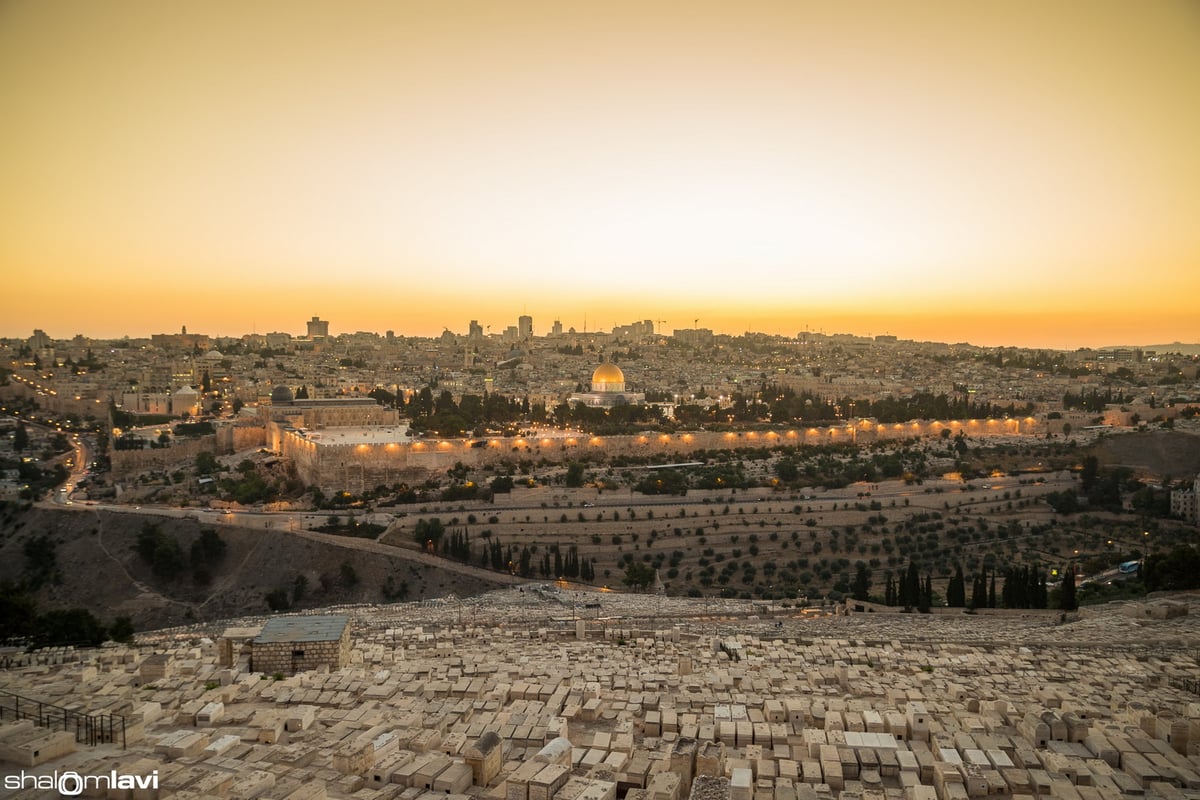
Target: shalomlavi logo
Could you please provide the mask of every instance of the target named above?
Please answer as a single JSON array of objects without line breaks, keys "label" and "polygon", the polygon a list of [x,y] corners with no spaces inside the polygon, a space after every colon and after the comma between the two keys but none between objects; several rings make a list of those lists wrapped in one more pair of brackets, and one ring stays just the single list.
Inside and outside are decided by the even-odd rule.
[{"label": "shalomlavi logo", "polygon": [[18,774],[4,776],[4,786],[5,790],[36,789],[55,790],[64,796],[77,796],[90,789],[152,789],[157,790],[159,786],[157,769],[147,775],[124,775],[112,770],[109,774],[91,775],[83,775],[75,771],[55,772],[51,774],[28,774],[23,770]]}]

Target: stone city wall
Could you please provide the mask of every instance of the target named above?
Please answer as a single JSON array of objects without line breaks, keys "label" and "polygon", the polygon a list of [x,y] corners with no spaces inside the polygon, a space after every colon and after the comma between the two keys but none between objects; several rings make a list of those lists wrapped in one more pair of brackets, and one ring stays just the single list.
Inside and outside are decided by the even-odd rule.
[{"label": "stone city wall", "polygon": [[147,447],[140,450],[109,450],[114,477],[122,477],[149,469],[171,468],[194,463],[197,456],[202,452],[209,452],[215,455],[224,455],[264,446],[266,442],[266,431],[261,425],[223,425],[213,434],[193,438],[173,439],[168,447],[158,448]]},{"label": "stone city wall", "polygon": [[217,435],[206,435],[192,439],[173,440],[169,447],[155,448],[147,447],[140,450],[123,450],[109,449],[113,476],[118,478],[150,469],[175,467],[191,462],[202,452],[220,453]]},{"label": "stone city wall", "polygon": [[556,463],[619,456],[648,456],[669,461],[687,461],[699,450],[743,449],[845,443],[865,443],[936,436],[956,436],[960,431],[971,437],[1002,435],[1040,435],[1045,427],[1032,418],[1001,420],[933,421],[883,425],[867,419],[848,425],[765,431],[727,432],[700,431],[680,433],[601,437],[581,433],[575,436],[429,440],[344,444],[323,444],[272,423],[267,438],[271,448],[292,459],[300,479],[327,492],[346,490],[355,494],[382,485],[418,482],[452,467],[458,461],[469,467],[493,466],[507,460],[543,458]]},{"label": "stone city wall", "polygon": [[241,423],[232,425],[222,425],[217,431],[220,454],[227,454],[265,446],[266,442],[266,430],[262,425]]}]

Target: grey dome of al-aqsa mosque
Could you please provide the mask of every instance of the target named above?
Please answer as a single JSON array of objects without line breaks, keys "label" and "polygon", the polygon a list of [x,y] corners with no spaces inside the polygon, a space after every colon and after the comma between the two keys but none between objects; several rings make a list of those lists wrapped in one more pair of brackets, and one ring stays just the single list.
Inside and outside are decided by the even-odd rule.
[{"label": "grey dome of al-aqsa mosque", "polygon": [[270,398],[272,404],[282,404],[291,403],[295,400],[292,390],[285,385],[277,385],[272,390]]}]

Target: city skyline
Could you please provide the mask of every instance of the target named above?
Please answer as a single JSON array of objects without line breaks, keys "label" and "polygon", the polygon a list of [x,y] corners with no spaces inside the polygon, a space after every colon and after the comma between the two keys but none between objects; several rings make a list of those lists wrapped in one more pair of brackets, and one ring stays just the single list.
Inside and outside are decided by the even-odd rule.
[{"label": "city skyline", "polygon": [[[309,319],[284,325],[276,329],[235,332],[211,331],[183,324],[170,330],[102,336],[79,331],[65,335],[40,328],[33,329],[30,335],[0,336],[0,340],[32,343],[43,339],[47,344],[33,344],[40,347],[56,341],[65,342],[80,336],[92,341],[146,340],[159,336],[202,336],[214,341],[244,339],[252,336],[285,335],[301,342],[314,338],[314,325],[328,332],[315,337],[332,339],[363,334],[433,340],[447,332],[464,341],[478,335],[498,342],[527,338],[521,332],[519,319],[529,319],[532,324],[531,336],[535,339],[556,338],[630,336],[636,341],[646,335],[637,329],[649,322],[654,331],[653,338],[687,334],[693,330],[708,331],[711,335],[732,337],[765,335],[800,341],[808,337],[850,337],[865,339],[883,337],[920,344],[966,345],[970,347],[1057,351],[1065,352],[1122,348],[1151,349],[1200,355],[1200,341],[1097,341],[1066,348],[1030,346],[1010,343],[984,344],[972,341],[899,336],[889,331],[861,331],[810,328],[790,333],[775,333],[759,330],[729,331],[713,330],[702,323],[694,327],[668,326],[666,320],[634,319],[598,327],[577,328],[556,319],[539,326],[539,320],[526,315],[485,325],[476,319],[465,320],[461,326],[447,325],[437,334],[416,334],[390,329],[373,329],[351,324],[340,326],[337,321],[314,315]],[[474,333],[475,325],[481,333]]]},{"label": "city skyline", "polygon": [[582,332],[652,318],[667,331],[702,326],[718,333],[819,331],[1054,349],[1200,340],[1200,228],[1200,9],[1184,1],[1136,7],[1118,3],[868,3],[855,9],[799,3],[584,5],[525,2],[458,7],[362,2],[350,13],[318,3],[210,3],[181,9],[143,1],[103,7],[15,1],[0,8],[0,94],[10,111],[0,164],[0,269],[9,298],[0,336],[25,338],[37,327],[56,338],[142,336],[188,329],[219,336],[298,330],[314,313],[333,322],[334,333],[363,330],[421,336],[464,330],[472,317],[498,332],[527,313],[541,336],[555,319]]}]

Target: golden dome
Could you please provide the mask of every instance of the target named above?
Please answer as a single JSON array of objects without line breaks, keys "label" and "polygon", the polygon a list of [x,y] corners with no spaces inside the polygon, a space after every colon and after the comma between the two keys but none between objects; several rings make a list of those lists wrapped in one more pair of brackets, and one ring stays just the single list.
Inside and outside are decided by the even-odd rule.
[{"label": "golden dome", "polygon": [[595,370],[592,377],[592,392],[625,392],[625,380],[622,370],[613,363],[602,363]]}]

